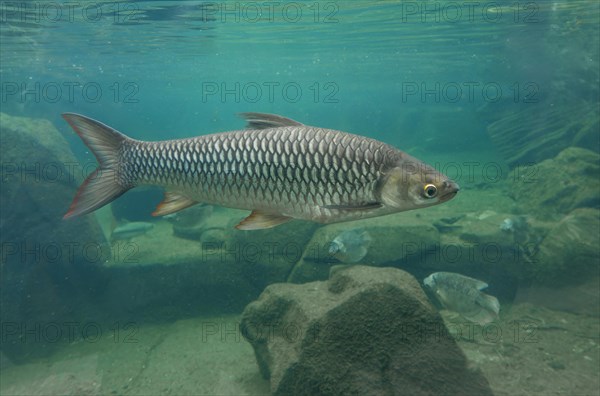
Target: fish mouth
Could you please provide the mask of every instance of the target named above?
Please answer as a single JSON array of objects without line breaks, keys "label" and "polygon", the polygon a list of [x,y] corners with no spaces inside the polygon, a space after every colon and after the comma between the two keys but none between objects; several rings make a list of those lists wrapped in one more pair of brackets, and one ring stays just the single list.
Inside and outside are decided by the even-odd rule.
[{"label": "fish mouth", "polygon": [[458,185],[454,183],[452,183],[452,185],[444,194],[439,197],[439,202],[445,202],[455,197],[460,189]]}]

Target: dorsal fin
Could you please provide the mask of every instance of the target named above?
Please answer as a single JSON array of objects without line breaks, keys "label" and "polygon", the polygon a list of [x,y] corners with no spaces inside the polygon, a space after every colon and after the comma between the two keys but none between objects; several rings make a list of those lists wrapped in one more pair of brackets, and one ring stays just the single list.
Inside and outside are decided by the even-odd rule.
[{"label": "dorsal fin", "polygon": [[302,126],[303,124],[293,120],[276,114],[260,113],[246,112],[248,113],[240,113],[240,116],[247,121],[246,129],[252,129],[252,130],[273,128],[289,126]]}]

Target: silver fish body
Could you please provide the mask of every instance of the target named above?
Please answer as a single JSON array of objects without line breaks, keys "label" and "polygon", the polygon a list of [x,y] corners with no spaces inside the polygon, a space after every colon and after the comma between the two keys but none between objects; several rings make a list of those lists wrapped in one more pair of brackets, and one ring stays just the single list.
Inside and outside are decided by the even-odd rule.
[{"label": "silver fish body", "polygon": [[457,185],[431,167],[384,143],[376,140],[339,131],[307,126],[280,116],[257,113],[244,113],[249,129],[214,134],[185,139],[151,142],[134,140],[95,120],[77,114],[64,114],[65,118],[95,154],[100,164],[94,179],[83,183],[66,217],[88,213],[106,204],[133,187],[146,184],[163,186],[168,192],[154,214],[161,215],[172,213],[199,202],[254,211],[237,227],[243,229],[269,228],[294,218],[327,223],[371,217],[428,206],[450,200],[458,190]]}]

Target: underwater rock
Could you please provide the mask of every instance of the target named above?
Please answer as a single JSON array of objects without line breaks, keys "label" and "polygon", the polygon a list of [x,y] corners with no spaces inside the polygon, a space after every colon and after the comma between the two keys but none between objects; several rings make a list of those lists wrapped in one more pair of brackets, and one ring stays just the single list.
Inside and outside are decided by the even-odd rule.
[{"label": "underwater rock", "polygon": [[[186,317],[193,314],[201,315],[210,312],[239,312],[247,304],[258,296],[262,290],[253,286],[246,276],[247,263],[242,252],[221,241],[206,242],[173,236],[171,223],[164,221],[157,221],[151,231],[132,242],[124,242],[113,244],[113,260],[106,264],[106,268],[112,275],[104,287],[103,302],[111,313],[111,318],[134,318],[139,321]],[[265,281],[270,282],[276,281],[265,276]]]},{"label": "underwater rock", "polygon": [[[249,303],[257,298],[267,284],[285,281],[293,264],[298,260],[299,253],[294,253],[293,245],[287,245],[291,239],[303,247],[313,228],[311,223],[299,221],[295,224],[285,224],[277,228],[277,233],[287,233],[279,238],[269,230],[241,231],[234,228],[245,212],[215,207],[211,215],[203,221],[205,229],[199,239],[181,238],[174,235],[172,222],[166,220],[156,221],[152,230],[131,242],[115,243],[114,259],[104,265],[113,275],[104,287],[103,302],[107,305],[113,319],[119,317],[144,321],[164,317],[174,318],[218,312],[239,312]],[[308,230],[298,225],[311,225]]]},{"label": "underwater rock", "polygon": [[[110,256],[110,249],[94,216],[87,216],[71,221],[63,221],[63,217],[82,177],[82,171],[78,161],[69,149],[69,144],[55,127],[47,120],[11,116],[0,112],[0,156],[2,160],[2,187],[0,191],[0,241],[3,256],[0,265],[2,273],[0,284],[0,318],[3,322],[11,322],[34,326],[41,323],[72,320],[78,309],[95,293],[100,291],[103,285],[102,277],[97,274],[104,257]],[[3,342],[3,350],[8,353],[11,348],[31,348],[38,352],[44,349],[13,339]]]},{"label": "underwater rock", "polygon": [[111,236],[111,240],[115,241],[118,240],[128,240],[138,236],[143,235],[149,231],[154,227],[154,223],[144,222],[124,222],[116,227],[112,232]]},{"label": "underwater rock", "polygon": [[213,223],[208,224],[207,219],[213,214],[214,208],[212,205],[198,204],[181,211],[167,216],[169,216],[168,220],[173,224],[173,234],[179,237],[195,240],[200,240],[205,231],[212,228],[216,228]]},{"label": "underwater rock", "polygon": [[491,210],[487,210],[482,212],[474,212],[470,213],[455,224],[461,226],[454,233],[459,236],[460,240],[469,243],[480,245],[495,244],[493,245],[512,247],[515,242],[513,233],[506,231],[503,227],[505,219],[510,218],[509,215],[497,213]]},{"label": "underwater rock", "polygon": [[586,207],[600,209],[600,180],[598,176],[600,172],[600,155],[589,150],[575,147],[571,147],[562,151],[553,159],[546,160],[533,166],[520,177],[513,181],[513,192],[523,213],[536,215],[542,219],[554,218],[558,215],[570,213],[573,209]]},{"label": "underwater rock", "polygon": [[155,221],[157,218],[152,215],[157,206],[164,199],[164,193],[163,189],[155,186],[149,186],[143,185],[130,190],[117,199],[110,203],[110,209],[115,219],[119,221],[128,220],[126,221],[146,222]]},{"label": "underwater rock", "polygon": [[553,285],[533,284],[529,286],[519,287],[518,291],[514,299],[514,304],[523,303],[528,303],[554,310],[564,311],[592,317],[597,317],[600,310],[600,295],[597,290],[600,290],[600,274],[597,273],[581,283],[566,285]]},{"label": "underwater rock", "polygon": [[[598,111],[598,105],[597,101],[564,103],[553,106],[546,103],[541,103],[537,106],[528,106],[521,111],[515,112],[512,106],[499,120],[489,124],[487,131],[492,141],[511,168],[517,168],[521,165],[532,163],[537,163],[554,157],[563,149],[573,146],[600,149],[598,145],[598,131],[600,119]],[[498,106],[493,106],[492,115],[498,117]]]},{"label": "underwater rock", "polygon": [[232,227],[248,215],[248,211],[239,211],[241,215],[228,229],[228,236],[222,249],[237,252],[239,259],[244,262],[244,272],[249,281],[261,290],[271,283],[285,282],[290,273],[307,248],[311,238],[320,225],[316,223],[305,221],[293,221],[271,229],[255,230],[251,232],[238,230]]},{"label": "underwater rock", "polygon": [[301,285],[285,284],[274,284],[267,287],[258,300],[247,306],[242,316],[241,329],[244,336],[253,346],[261,374],[270,380],[272,392],[276,395],[299,394],[458,395],[473,394],[491,396],[492,392],[483,374],[469,368],[467,359],[447,330],[442,319],[429,302],[417,280],[406,272],[396,269],[359,266],[337,266],[332,269],[330,279]]},{"label": "underwater rock", "polygon": [[600,246],[598,242],[600,238],[600,210],[588,208],[574,209],[552,228],[539,245],[539,249],[528,264],[527,270],[531,279],[544,284],[570,284],[583,281],[591,277],[598,276],[600,268]]},{"label": "underwater rock", "polygon": [[[60,242],[105,243],[105,239],[93,215],[74,221],[63,221],[63,217],[82,177],[83,172],[79,166],[79,162],[70,151],[68,143],[48,120],[14,117],[0,112],[0,129],[2,140],[0,152],[2,158],[3,176],[0,198],[2,209],[0,219],[1,241],[21,242],[26,240],[30,242]],[[38,259],[33,255],[26,255],[26,259]],[[80,253],[73,261],[82,259]],[[6,260],[10,261],[13,257],[9,255]]]},{"label": "underwater rock", "polygon": [[344,263],[356,263],[362,260],[368,252],[372,240],[368,232],[361,228],[351,229],[343,232],[334,238],[329,247],[328,252],[340,261]]},{"label": "underwater rock", "polygon": [[[418,256],[420,251],[432,246],[439,246],[440,234],[436,228],[431,224],[431,220],[415,216],[408,216],[401,214],[381,217],[376,219],[367,219],[356,222],[339,223],[324,226],[317,229],[304,250],[302,257],[292,269],[288,281],[294,283],[301,283],[327,279],[330,267],[341,262],[330,250],[331,243],[337,236],[346,231],[358,227],[369,235],[370,240],[368,252],[359,262],[363,264],[374,264],[381,266],[409,259],[413,256]],[[400,216],[404,220],[401,222],[397,221]]]},{"label": "underwater rock", "polygon": [[[477,278],[486,279],[504,279],[504,282],[494,282],[492,294],[502,298],[512,298],[518,287],[518,281],[528,280],[527,265],[530,259],[537,251],[540,243],[553,223],[541,221],[531,216],[522,216],[507,212],[498,212],[488,209],[469,212],[454,223],[455,229],[446,233],[442,233],[438,249],[428,249],[422,257],[416,257],[412,271],[417,274],[423,269],[422,277],[431,272],[445,271],[469,274]],[[508,229],[506,219],[511,219],[512,226]]]}]

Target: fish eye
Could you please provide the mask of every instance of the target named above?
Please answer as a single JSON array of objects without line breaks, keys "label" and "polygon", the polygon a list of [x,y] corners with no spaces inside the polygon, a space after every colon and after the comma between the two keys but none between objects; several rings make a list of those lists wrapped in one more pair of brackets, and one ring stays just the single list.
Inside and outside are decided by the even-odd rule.
[{"label": "fish eye", "polygon": [[428,184],[424,186],[424,194],[426,198],[434,198],[437,194],[437,188],[435,185],[431,184]]}]

